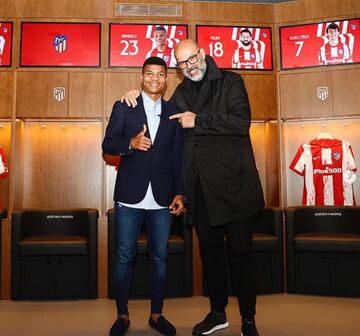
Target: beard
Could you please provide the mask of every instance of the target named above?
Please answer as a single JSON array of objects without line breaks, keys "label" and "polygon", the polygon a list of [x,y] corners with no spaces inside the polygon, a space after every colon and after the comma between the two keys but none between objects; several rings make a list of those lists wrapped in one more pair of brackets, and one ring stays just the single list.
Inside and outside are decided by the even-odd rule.
[{"label": "beard", "polygon": [[[206,71],[207,65],[205,61],[203,61],[202,64],[192,66],[191,68],[187,68],[183,70],[183,75],[191,80],[195,82],[199,82],[204,78]],[[197,70],[197,72],[196,73],[192,75],[191,72]]]},{"label": "beard", "polygon": [[242,41],[240,42],[245,46],[249,46],[251,42],[247,40]]}]

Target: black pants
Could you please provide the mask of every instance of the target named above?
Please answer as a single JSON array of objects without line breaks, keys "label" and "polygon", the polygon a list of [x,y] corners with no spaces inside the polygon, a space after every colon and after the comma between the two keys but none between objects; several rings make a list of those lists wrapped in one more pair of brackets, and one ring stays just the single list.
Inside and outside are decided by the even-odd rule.
[{"label": "black pants", "polygon": [[[252,251],[252,231],[256,216],[249,217],[216,227],[210,227],[203,192],[199,179],[197,178],[195,194],[195,206],[194,225],[199,238],[200,250],[204,273],[212,310],[224,311],[228,301],[227,278],[227,268],[226,255],[229,262],[231,278],[235,293],[239,302],[240,313],[243,318],[255,316],[256,296],[256,292]],[[224,241],[224,237],[226,237],[226,243],[227,249],[225,252]]]}]

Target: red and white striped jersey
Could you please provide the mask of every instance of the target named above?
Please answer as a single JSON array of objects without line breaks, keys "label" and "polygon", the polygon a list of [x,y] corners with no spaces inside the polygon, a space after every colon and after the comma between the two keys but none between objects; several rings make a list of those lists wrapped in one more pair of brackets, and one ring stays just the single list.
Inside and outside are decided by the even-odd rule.
[{"label": "red and white striped jersey", "polygon": [[302,201],[302,205],[355,205],[353,189],[353,183],[356,178],[355,172],[357,170],[351,146],[347,141],[336,139],[315,139],[302,144],[299,148],[290,166],[291,170],[304,177],[304,185]]},{"label": "red and white striped jersey", "polygon": [[6,164],[6,160],[5,153],[3,147],[0,146],[0,178],[3,178],[7,176],[8,174],[8,170]]},{"label": "red and white striped jersey", "polygon": [[339,41],[339,42],[336,46],[332,46],[328,43],[324,44],[320,49],[319,54],[319,63],[322,65],[340,64],[345,63],[351,61],[351,57],[349,49],[347,45]]},{"label": "red and white striped jersey", "polygon": [[233,67],[237,68],[254,69],[258,68],[261,63],[261,58],[259,50],[252,45],[250,46],[252,47],[248,50],[243,49],[245,48],[240,48],[235,51],[233,56],[233,60],[232,61],[235,66]]},{"label": "red and white striped jersey", "polygon": [[176,60],[174,54],[174,49],[169,47],[167,44],[166,47],[164,51],[162,52],[160,52],[155,48],[151,50],[147,53],[146,58],[151,57],[158,57],[163,59],[168,67],[176,67]]}]

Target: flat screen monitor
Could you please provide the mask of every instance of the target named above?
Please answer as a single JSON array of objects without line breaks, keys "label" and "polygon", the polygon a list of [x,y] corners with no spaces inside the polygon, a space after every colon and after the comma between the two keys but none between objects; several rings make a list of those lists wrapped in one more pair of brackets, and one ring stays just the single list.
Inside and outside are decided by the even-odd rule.
[{"label": "flat screen monitor", "polygon": [[218,67],[228,69],[253,70],[273,70],[272,53],[271,27],[228,26],[214,26],[196,25],[196,31],[197,41],[200,47],[204,49],[207,54],[213,57]]},{"label": "flat screen monitor", "polygon": [[174,47],[182,40],[187,38],[187,25],[151,24],[136,24],[110,23],[109,32],[109,67],[142,67],[144,61],[151,56],[156,56],[164,59],[168,67],[176,67],[176,60],[174,54]]},{"label": "flat screen monitor", "polygon": [[12,22],[0,21],[0,67],[11,67],[12,49],[12,42],[13,24]]},{"label": "flat screen monitor", "polygon": [[337,20],[325,22],[280,27],[281,70],[311,67],[341,65],[360,63],[360,19],[349,19],[347,20]]},{"label": "flat screen monitor", "polygon": [[101,23],[80,23],[58,22],[54,23],[48,22],[22,22],[21,29],[20,66],[25,67],[100,67]]}]

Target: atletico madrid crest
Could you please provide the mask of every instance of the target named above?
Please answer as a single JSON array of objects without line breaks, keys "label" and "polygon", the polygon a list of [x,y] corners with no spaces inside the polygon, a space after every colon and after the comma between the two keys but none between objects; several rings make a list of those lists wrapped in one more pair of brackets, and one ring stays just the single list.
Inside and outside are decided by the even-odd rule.
[{"label": "atletico madrid crest", "polygon": [[325,86],[321,87],[317,87],[317,97],[321,100],[323,101],[327,99],[329,94],[329,88]]},{"label": "atletico madrid crest", "polygon": [[60,102],[61,101],[65,98],[65,88],[63,87],[55,87],[53,93],[53,98]]},{"label": "atletico madrid crest", "polygon": [[57,52],[61,53],[65,51],[66,51],[67,45],[67,43],[68,37],[64,35],[55,35],[54,38],[53,42],[54,48]]},{"label": "atletico madrid crest", "polygon": [[334,152],[333,155],[334,159],[336,160],[340,160],[341,156],[342,155],[338,152]]}]

